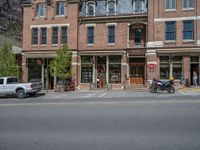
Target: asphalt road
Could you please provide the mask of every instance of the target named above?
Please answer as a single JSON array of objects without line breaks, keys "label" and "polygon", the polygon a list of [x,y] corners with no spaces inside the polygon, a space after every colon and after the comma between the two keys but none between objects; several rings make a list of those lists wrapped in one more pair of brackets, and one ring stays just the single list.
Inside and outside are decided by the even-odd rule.
[{"label": "asphalt road", "polygon": [[175,97],[160,97],[150,98],[146,97],[128,98],[101,98],[69,99],[65,100],[51,99],[47,100],[42,97],[35,99],[18,100],[14,98],[3,100],[5,99],[0,99],[0,150],[200,150],[200,97],[173,96]]}]

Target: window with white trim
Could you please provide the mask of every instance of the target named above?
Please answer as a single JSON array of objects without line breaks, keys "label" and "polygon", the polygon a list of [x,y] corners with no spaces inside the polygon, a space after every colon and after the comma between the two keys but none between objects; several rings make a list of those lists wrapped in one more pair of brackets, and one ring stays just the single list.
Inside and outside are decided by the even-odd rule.
[{"label": "window with white trim", "polygon": [[32,43],[31,41],[32,45],[37,45],[38,43],[38,28],[32,28]]},{"label": "window with white trim", "polygon": [[46,6],[42,3],[38,4],[36,6],[36,16],[39,17],[44,17],[45,13],[44,15],[45,7]]},{"label": "window with white trim", "polygon": [[194,24],[192,20],[187,20],[189,21],[183,21],[183,39],[186,40],[193,40],[194,38],[194,25],[192,24]]},{"label": "window with white trim", "polygon": [[108,43],[115,43],[115,26],[113,25],[109,25],[108,28]]},{"label": "window with white trim", "polygon": [[58,27],[53,27],[52,30],[52,44],[58,44]]},{"label": "window with white trim", "polygon": [[182,5],[183,9],[193,9],[194,7],[194,0],[182,0]]},{"label": "window with white trim", "polygon": [[89,1],[86,5],[86,15],[89,16],[95,16],[95,2],[93,1]]},{"label": "window with white trim", "polygon": [[147,6],[146,5],[146,1],[144,0],[133,0],[133,13],[141,13],[145,11],[146,11]]},{"label": "window with white trim", "polygon": [[56,7],[56,15],[61,16],[65,15],[64,14],[64,2],[57,2]]},{"label": "window with white trim", "polygon": [[176,10],[176,0],[165,0],[165,10],[168,11],[172,10]]},{"label": "window with white trim", "polygon": [[116,1],[114,0],[109,0],[107,3],[107,15],[115,15],[116,13]]},{"label": "window with white trim", "polygon": [[47,43],[47,28],[41,28],[41,45],[46,45]]},{"label": "window with white trim", "polygon": [[176,22],[174,21],[169,21],[171,22],[166,22],[165,25],[165,40],[169,41],[172,40],[170,41],[175,41],[176,39]]},{"label": "window with white trim", "polygon": [[67,26],[63,26],[62,28],[61,26],[61,42],[62,44],[66,44],[67,42]]},{"label": "window with white trim", "polygon": [[94,44],[94,26],[88,26],[87,29],[87,44]]}]

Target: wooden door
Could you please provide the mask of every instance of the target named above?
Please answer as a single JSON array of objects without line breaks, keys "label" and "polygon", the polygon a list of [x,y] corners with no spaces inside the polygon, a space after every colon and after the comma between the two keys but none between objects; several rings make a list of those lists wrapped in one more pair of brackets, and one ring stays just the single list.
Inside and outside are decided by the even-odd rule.
[{"label": "wooden door", "polygon": [[130,83],[133,84],[144,84],[144,73],[145,65],[143,64],[130,64]]}]

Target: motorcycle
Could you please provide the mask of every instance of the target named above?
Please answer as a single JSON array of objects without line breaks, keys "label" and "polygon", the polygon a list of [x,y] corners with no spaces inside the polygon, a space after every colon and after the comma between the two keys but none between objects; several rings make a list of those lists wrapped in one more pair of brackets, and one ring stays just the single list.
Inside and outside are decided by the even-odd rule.
[{"label": "motorcycle", "polygon": [[152,83],[149,88],[149,90],[151,93],[155,93],[159,91],[160,91],[164,92],[162,91],[167,91],[168,93],[173,94],[175,92],[175,88],[173,87],[174,81],[174,80],[163,81],[155,79],[154,80],[153,78]]}]

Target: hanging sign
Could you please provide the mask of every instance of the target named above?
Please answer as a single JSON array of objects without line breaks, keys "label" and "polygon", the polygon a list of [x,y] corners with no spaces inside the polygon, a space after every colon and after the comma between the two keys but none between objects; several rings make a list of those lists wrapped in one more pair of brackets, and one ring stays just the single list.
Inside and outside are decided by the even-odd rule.
[{"label": "hanging sign", "polygon": [[157,64],[151,63],[153,64],[150,63],[148,64],[147,65],[149,69],[153,69],[156,68]]}]

